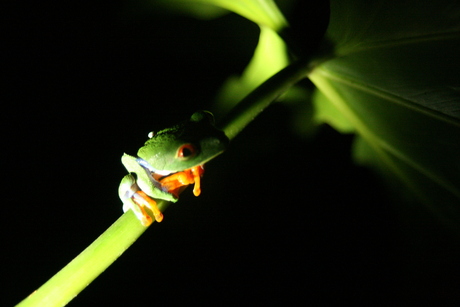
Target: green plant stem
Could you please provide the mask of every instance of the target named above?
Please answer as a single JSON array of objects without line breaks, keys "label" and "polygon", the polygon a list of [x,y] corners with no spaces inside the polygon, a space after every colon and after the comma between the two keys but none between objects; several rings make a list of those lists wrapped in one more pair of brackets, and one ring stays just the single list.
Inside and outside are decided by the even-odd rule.
[{"label": "green plant stem", "polygon": [[[28,297],[18,304],[17,307],[25,307],[36,306],[51,307],[64,306],[86,287],[121,255],[147,228],[141,225],[131,210],[124,214],[99,237],[81,253],[67,265]],[[158,201],[159,208],[164,210],[168,203],[164,201]]]},{"label": "green plant stem", "polygon": [[[133,213],[129,211],[123,215],[95,241],[65,267],[33,293],[17,305],[17,307],[35,307],[40,306],[47,307],[64,306],[88,285],[120,256],[147,228],[141,225]],[[311,62],[307,60],[299,60],[279,72],[262,84],[238,104],[224,119],[221,126],[231,140],[241,131],[259,114],[289,88],[308,75],[312,67]],[[158,203],[160,210],[164,211],[169,203],[162,201]]]},{"label": "green plant stem", "polygon": [[239,133],[258,115],[281,95],[298,82],[306,77],[313,67],[312,64],[311,59],[300,59],[278,72],[258,87],[233,108],[220,123],[220,126],[230,140],[234,138]]}]

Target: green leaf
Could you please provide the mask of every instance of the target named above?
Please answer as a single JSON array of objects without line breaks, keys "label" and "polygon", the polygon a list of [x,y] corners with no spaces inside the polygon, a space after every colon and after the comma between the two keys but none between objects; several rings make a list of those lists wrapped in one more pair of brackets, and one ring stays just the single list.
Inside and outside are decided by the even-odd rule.
[{"label": "green leaf", "polygon": [[261,26],[266,26],[278,32],[287,26],[287,22],[283,15],[276,5],[273,0],[157,0],[156,3],[167,7],[189,12],[196,16],[210,18],[218,16],[222,12],[217,12],[209,6],[216,6],[236,13],[256,23]]},{"label": "green leaf", "polygon": [[227,112],[238,102],[270,77],[283,68],[286,67],[289,62],[285,44],[278,34],[269,28],[265,27],[261,27],[258,45],[250,62],[240,77],[238,76],[232,76],[225,82],[216,99],[216,109],[223,113]]},{"label": "green leaf", "polygon": [[315,91],[313,95],[313,100],[315,112],[314,118],[317,123],[327,123],[332,126],[338,131],[342,133],[351,133],[355,132],[355,128],[342,111],[335,107],[324,93],[320,91]]},{"label": "green leaf", "polygon": [[214,19],[222,16],[229,13],[227,9],[211,4],[205,2],[193,1],[169,0],[156,0],[153,4],[161,7],[171,11],[175,13],[181,13],[192,16],[198,19],[207,20]]},{"label": "green leaf", "polygon": [[[317,120],[327,121],[339,130],[343,129],[344,117],[362,138],[355,148],[355,155],[360,162],[371,164],[395,175],[425,204],[445,220],[458,222],[460,218],[460,77],[460,4],[455,1],[392,1],[336,0],[331,2],[331,19],[326,36],[334,49],[334,57],[315,68],[309,76],[322,93],[315,101],[316,105],[329,104],[324,109],[331,108],[327,117],[323,111],[318,113]],[[334,116],[338,110],[343,116]]]}]

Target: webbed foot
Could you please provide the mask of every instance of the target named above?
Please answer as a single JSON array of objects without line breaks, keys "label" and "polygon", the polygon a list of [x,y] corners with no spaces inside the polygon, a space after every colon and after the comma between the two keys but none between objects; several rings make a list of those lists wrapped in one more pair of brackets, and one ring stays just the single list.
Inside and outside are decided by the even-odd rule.
[{"label": "webbed foot", "polygon": [[160,180],[161,185],[170,193],[177,194],[180,188],[187,185],[194,184],[193,192],[195,196],[199,196],[201,192],[200,178],[204,172],[204,167],[201,165],[183,171],[175,173],[164,178]]},{"label": "webbed foot", "polygon": [[119,187],[119,196],[123,203],[123,211],[125,212],[131,209],[138,219],[141,221],[142,225],[147,226],[151,225],[153,221],[150,215],[146,212],[144,207],[149,208],[152,212],[157,222],[161,222],[163,220],[163,216],[157,205],[155,201],[145,193],[141,191],[136,183],[136,178],[131,174],[127,174],[122,180]]}]

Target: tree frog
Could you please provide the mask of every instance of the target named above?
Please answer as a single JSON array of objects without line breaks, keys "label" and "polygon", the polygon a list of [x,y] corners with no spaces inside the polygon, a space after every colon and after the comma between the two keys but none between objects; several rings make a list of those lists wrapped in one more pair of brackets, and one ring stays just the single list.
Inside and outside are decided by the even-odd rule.
[{"label": "tree frog", "polygon": [[136,157],[125,153],[122,157],[122,162],[129,173],[122,180],[119,187],[119,196],[123,203],[123,211],[125,212],[131,209],[144,226],[149,226],[153,221],[149,214],[145,211],[145,207],[151,210],[157,222],[162,222],[163,216],[154,199],[160,199],[173,202],[177,201],[180,193],[187,185],[194,184],[193,192],[196,197],[201,193],[200,179],[204,171],[204,164],[224,151],[228,145],[229,140],[225,134],[214,126],[214,118],[211,112],[205,111],[198,111],[192,115],[190,119],[172,127],[160,131],[156,133],[151,132],[147,141],[139,150]]}]

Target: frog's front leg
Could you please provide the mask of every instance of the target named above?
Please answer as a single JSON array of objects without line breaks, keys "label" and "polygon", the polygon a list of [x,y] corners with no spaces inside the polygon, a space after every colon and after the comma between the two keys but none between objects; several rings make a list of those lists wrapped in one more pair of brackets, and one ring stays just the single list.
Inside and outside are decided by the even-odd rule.
[{"label": "frog's front leg", "polygon": [[125,212],[131,209],[136,216],[141,222],[145,226],[149,226],[153,221],[149,214],[145,211],[145,207],[149,208],[152,212],[157,222],[161,222],[163,220],[163,216],[157,205],[155,201],[145,193],[140,190],[136,182],[136,178],[131,174],[127,174],[122,180],[119,187],[119,196],[123,203],[123,211]]},{"label": "frog's front leg", "polygon": [[164,178],[160,180],[161,185],[170,193],[177,194],[180,187],[186,186],[190,184],[194,184],[193,192],[195,196],[199,196],[201,192],[200,179],[204,172],[204,167],[201,165],[189,169],[175,173]]}]

